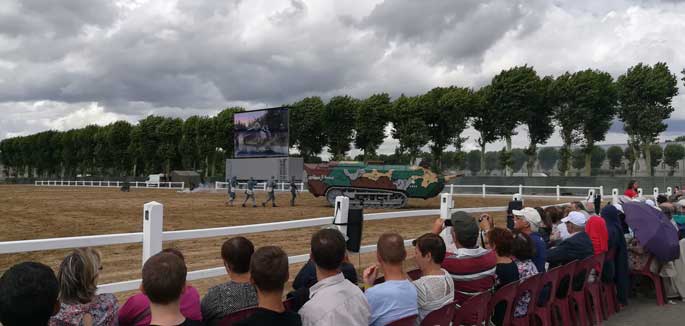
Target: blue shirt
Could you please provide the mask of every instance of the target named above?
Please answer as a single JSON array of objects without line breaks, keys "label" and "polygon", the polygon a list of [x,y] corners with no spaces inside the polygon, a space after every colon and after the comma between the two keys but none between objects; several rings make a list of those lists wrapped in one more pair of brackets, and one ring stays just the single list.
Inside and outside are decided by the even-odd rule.
[{"label": "blue shirt", "polygon": [[365,292],[371,311],[371,316],[369,322],[371,326],[381,326],[402,318],[418,314],[417,292],[415,287],[409,280],[395,281],[386,281],[370,288]]},{"label": "blue shirt", "polygon": [[546,244],[541,235],[537,232],[533,232],[529,235],[534,243],[536,253],[532,260],[535,265],[540,273],[545,272],[545,265],[547,254],[547,248]]}]

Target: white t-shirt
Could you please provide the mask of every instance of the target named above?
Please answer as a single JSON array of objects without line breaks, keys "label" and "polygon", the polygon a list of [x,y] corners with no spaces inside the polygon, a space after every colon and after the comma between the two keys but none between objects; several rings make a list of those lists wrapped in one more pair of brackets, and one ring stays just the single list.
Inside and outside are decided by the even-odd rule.
[{"label": "white t-shirt", "polygon": [[426,275],[412,282],[417,289],[418,311],[417,325],[431,312],[438,309],[451,302],[454,301],[454,284],[451,276],[446,270],[442,269],[443,275]]}]

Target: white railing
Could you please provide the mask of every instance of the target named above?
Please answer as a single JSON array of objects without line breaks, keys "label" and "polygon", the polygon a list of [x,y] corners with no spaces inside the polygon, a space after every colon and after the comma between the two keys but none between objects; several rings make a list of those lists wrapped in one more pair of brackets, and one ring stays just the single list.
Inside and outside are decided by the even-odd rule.
[{"label": "white railing", "polygon": [[[290,191],[290,183],[284,182],[278,182],[274,190],[277,192],[283,192]],[[261,183],[256,183],[253,190],[258,191],[266,191],[267,187],[267,182],[259,182]],[[220,190],[224,190],[228,188],[228,182],[217,181],[215,184],[215,189]],[[236,190],[246,189],[248,183],[244,182],[239,182]],[[296,184],[299,191],[304,191],[304,183],[301,182]]]},{"label": "white railing", "polygon": [[[335,216],[322,217],[278,222],[215,228],[173,231],[163,231],[163,205],[156,202],[151,202],[144,205],[143,216],[143,232],[43,239],[0,242],[0,254],[11,254],[47,250],[78,248],[86,246],[100,246],[122,244],[143,243],[143,262],[152,255],[161,250],[163,241],[170,241],[227,236],[250,233],[258,233],[299,228],[332,225],[334,218],[347,219],[348,210],[346,204],[342,209],[336,204]],[[441,201],[441,208],[409,211],[402,210],[390,212],[367,214],[363,215],[365,221],[400,218],[435,216],[449,217],[446,215],[451,213],[453,204],[450,199],[449,203]],[[140,279],[100,285],[98,289],[102,293],[114,293],[139,289]],[[226,270],[222,267],[188,272],[188,280],[196,280],[224,275]],[[489,212],[507,210],[504,206],[493,207],[459,208],[459,210],[470,213]],[[291,264],[305,262],[309,256],[306,254],[288,257]],[[361,247],[360,253],[375,252],[375,244]],[[404,242],[409,246],[411,239]],[[338,200],[348,199],[339,196]]]},{"label": "white railing", "polygon": [[[122,181],[98,181],[76,180],[36,180],[34,184],[36,186],[46,186],[69,187],[92,187],[115,188],[119,188],[126,182]],[[130,181],[128,183],[131,188],[140,188],[163,189],[173,189],[180,190],[184,189],[184,182],[166,182]]]},{"label": "white railing", "polygon": [[[518,189],[518,194],[521,194],[526,197],[535,198],[556,198],[556,200],[560,200],[563,198],[585,198],[588,196],[570,196],[562,195],[562,189],[567,190],[586,190],[588,193],[592,190],[599,192],[600,196],[604,197],[604,190],[603,186],[586,187],[572,186],[562,186],[558,185],[554,186],[536,186],[514,185],[489,185],[485,184],[477,185],[463,185],[451,184],[446,186],[444,191],[453,195],[474,196],[489,197],[504,196],[508,197],[512,195],[497,193],[495,194],[487,193],[487,189]],[[540,189],[544,192],[551,192],[550,190],[555,190],[555,195],[542,195],[532,194],[528,195],[524,194],[524,189]],[[479,193],[455,193],[455,189],[462,189],[460,188],[473,189],[478,189]]]}]

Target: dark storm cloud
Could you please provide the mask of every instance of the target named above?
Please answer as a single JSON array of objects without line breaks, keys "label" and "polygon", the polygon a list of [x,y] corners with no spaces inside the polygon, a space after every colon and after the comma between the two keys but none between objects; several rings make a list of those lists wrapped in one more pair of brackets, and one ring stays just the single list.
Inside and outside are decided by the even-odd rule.
[{"label": "dark storm cloud", "polygon": [[375,7],[371,14],[362,21],[362,26],[370,27],[390,41],[406,42],[430,48],[435,61],[459,61],[465,59],[474,59],[478,62],[482,57],[483,53],[508,32],[512,31],[526,34],[536,29],[546,5],[540,1],[476,0],[455,1],[451,0],[424,1],[402,0],[387,0]]}]

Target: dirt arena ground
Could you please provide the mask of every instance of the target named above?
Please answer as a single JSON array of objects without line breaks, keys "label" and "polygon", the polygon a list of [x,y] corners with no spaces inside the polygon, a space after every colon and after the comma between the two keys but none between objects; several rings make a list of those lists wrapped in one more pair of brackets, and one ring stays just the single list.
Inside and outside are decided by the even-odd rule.
[{"label": "dirt arena ground", "polygon": [[[144,203],[154,201],[164,204],[164,230],[181,230],[241,225],[328,216],[332,215],[333,211],[323,198],[316,198],[305,192],[300,196],[296,207],[287,206],[290,194],[277,194],[277,202],[281,207],[254,208],[225,207],[226,194],[209,192],[183,193],[166,190],[133,189],[127,194],[112,188],[71,188],[0,185],[0,241],[5,241],[132,232],[140,232],[142,228],[142,211]],[[103,255],[103,270],[100,277],[101,284],[140,278],[141,244],[99,247]],[[165,242],[164,247],[173,247],[183,250],[190,271],[221,266],[220,247],[225,238],[208,238],[196,240]],[[380,234],[387,232],[397,232],[408,239],[416,237],[428,231],[435,217],[407,218],[365,222],[364,227],[363,245],[374,244]],[[290,256],[308,253],[308,240],[317,227],[244,235],[254,242],[255,246],[280,245]],[[70,250],[53,250],[20,254],[0,255],[0,274],[17,262],[31,260],[43,262],[57,271],[60,261]],[[456,197],[455,207],[507,206],[508,198]],[[435,198],[428,200],[411,200],[406,210],[439,208],[439,200]],[[226,281],[227,276],[191,282],[204,294],[210,286]],[[373,262],[375,255],[369,254],[350,258],[356,266],[360,258],[359,270]],[[557,203],[553,200],[531,200],[526,201],[527,206]],[[503,226],[505,212],[493,212],[496,222]],[[291,265],[291,279],[295,276],[301,265]],[[265,193],[257,193],[257,201],[265,199]],[[117,294],[120,300],[125,299],[130,293]],[[383,210],[368,210],[364,213],[375,213]],[[242,202],[243,196],[239,192],[238,201]],[[407,263],[410,267],[414,264],[410,258]],[[409,251],[411,258],[414,251]]]}]

